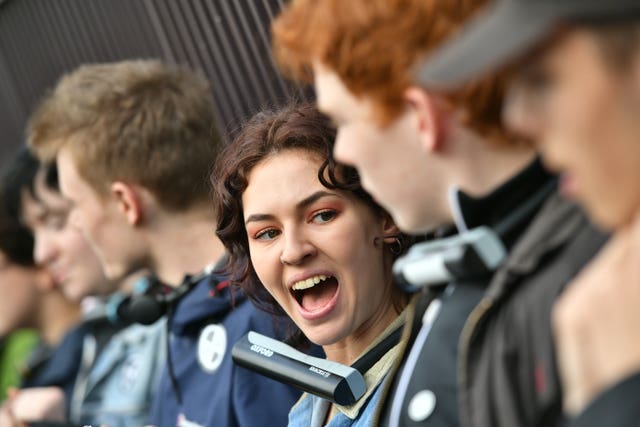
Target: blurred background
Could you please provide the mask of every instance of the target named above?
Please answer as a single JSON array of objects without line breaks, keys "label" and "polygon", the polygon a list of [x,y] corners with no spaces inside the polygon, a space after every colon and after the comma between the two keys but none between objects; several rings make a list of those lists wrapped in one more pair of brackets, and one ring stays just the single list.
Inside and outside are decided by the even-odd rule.
[{"label": "blurred background", "polygon": [[286,0],[0,0],[0,168],[23,140],[26,121],[38,101],[62,74],[72,70],[82,63],[105,62],[134,58],[159,58],[172,62],[187,64],[204,72],[211,81],[218,129],[224,134],[232,133],[242,121],[263,106],[280,104],[291,98],[303,99],[311,96],[308,91],[287,81],[277,73],[270,56],[269,22],[281,9]]}]

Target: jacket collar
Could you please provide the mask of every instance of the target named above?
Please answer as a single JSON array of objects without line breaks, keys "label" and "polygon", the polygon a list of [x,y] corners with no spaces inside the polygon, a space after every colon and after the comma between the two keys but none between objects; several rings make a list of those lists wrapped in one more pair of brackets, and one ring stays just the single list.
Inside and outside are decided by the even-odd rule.
[{"label": "jacket collar", "polygon": [[231,310],[242,302],[245,298],[244,294],[237,288],[230,286],[227,277],[210,274],[201,279],[188,294],[185,295],[177,304],[170,322],[172,332],[178,335],[188,334],[194,327],[196,328],[204,322],[215,321],[220,321]]},{"label": "jacket collar", "polygon": [[588,223],[586,216],[582,210],[575,204],[565,199],[560,194],[554,193],[531,223],[525,235],[514,247],[511,255],[503,267],[515,274],[527,274],[535,270],[545,254],[563,245]]},{"label": "jacket collar", "polygon": [[[455,187],[449,190],[449,200],[454,218],[455,224],[460,233],[482,225],[494,227],[504,221],[507,217],[536,193],[545,190],[546,187],[555,185],[556,177],[543,168],[540,158],[537,158],[517,174],[486,195],[475,197],[468,194]],[[522,219],[505,236],[501,236],[508,249],[534,212],[529,216]]]}]

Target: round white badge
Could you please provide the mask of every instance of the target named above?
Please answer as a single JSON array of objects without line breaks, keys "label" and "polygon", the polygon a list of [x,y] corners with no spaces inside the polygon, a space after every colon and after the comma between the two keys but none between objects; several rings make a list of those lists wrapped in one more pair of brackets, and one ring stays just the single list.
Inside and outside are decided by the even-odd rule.
[{"label": "round white badge", "polygon": [[436,396],[431,390],[423,390],[416,394],[411,400],[408,407],[408,414],[410,419],[415,422],[420,422],[426,420],[434,411],[436,404]]},{"label": "round white badge", "polygon": [[227,346],[227,335],[226,330],[222,325],[216,324],[209,324],[200,333],[198,344],[198,361],[203,370],[208,373],[214,373],[220,366],[224,358]]}]

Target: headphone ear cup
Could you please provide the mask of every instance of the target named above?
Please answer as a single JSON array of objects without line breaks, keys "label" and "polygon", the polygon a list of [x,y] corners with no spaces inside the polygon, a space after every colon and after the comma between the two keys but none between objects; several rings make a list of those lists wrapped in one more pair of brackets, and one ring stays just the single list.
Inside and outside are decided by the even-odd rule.
[{"label": "headphone ear cup", "polygon": [[130,299],[129,303],[124,311],[123,316],[127,320],[145,325],[151,325],[161,318],[165,312],[165,305],[154,296],[146,295],[140,295]]},{"label": "headphone ear cup", "polygon": [[116,320],[123,320],[130,323],[137,323],[145,325],[150,325],[154,323],[167,313],[168,307],[180,300],[183,296],[187,294],[200,279],[195,280],[191,277],[187,276],[182,284],[176,288],[171,288],[167,285],[163,285],[158,279],[152,276],[144,277],[136,282],[134,295],[119,298],[119,300],[113,302],[113,309]]},{"label": "headphone ear cup", "polygon": [[106,304],[105,310],[106,312],[106,316],[112,324],[116,325],[123,321],[128,321],[125,317],[125,313],[124,313],[127,309],[130,300],[130,296],[128,296],[122,293],[117,293],[111,296],[110,296]]}]

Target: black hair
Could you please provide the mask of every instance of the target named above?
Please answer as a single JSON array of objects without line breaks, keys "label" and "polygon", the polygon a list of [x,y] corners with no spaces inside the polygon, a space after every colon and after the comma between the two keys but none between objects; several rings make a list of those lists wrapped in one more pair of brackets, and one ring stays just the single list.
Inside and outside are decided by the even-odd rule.
[{"label": "black hair", "polygon": [[26,266],[31,266],[35,264],[33,256],[34,242],[32,233],[21,221],[21,212],[22,194],[25,189],[33,194],[35,177],[40,167],[37,159],[30,153],[26,147],[22,146],[11,160],[7,164],[2,174],[0,190],[0,249],[11,262]]}]

